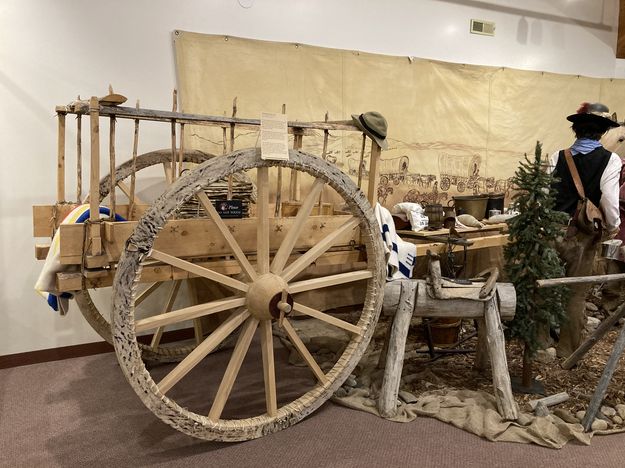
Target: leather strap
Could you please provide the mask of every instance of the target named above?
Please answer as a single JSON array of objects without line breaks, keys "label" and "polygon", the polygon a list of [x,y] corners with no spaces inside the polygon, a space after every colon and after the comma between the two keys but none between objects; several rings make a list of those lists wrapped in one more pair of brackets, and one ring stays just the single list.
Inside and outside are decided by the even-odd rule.
[{"label": "leather strap", "polygon": [[564,149],[565,158],[574,183],[579,196],[582,200],[586,198],[584,188],[582,183],[577,169],[574,163],[570,149],[571,148]]}]

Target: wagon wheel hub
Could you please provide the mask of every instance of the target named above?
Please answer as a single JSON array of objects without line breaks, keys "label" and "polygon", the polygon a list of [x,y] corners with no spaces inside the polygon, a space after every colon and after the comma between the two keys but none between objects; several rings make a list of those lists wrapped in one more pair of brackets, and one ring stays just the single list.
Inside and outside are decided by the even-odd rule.
[{"label": "wagon wheel hub", "polygon": [[[260,320],[265,320],[278,319],[282,309],[284,316],[288,316],[293,306],[293,298],[288,292],[288,284],[282,277],[269,273],[257,277],[255,281],[250,284],[247,294],[247,306],[250,313],[256,318]],[[286,296],[283,300],[283,294]]]}]

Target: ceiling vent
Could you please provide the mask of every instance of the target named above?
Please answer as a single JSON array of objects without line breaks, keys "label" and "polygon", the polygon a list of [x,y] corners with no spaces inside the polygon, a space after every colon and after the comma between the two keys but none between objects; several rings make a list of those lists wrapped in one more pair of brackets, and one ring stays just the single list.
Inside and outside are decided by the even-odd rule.
[{"label": "ceiling vent", "polygon": [[481,20],[472,19],[470,26],[470,32],[476,34],[494,36],[495,30],[495,23]]}]

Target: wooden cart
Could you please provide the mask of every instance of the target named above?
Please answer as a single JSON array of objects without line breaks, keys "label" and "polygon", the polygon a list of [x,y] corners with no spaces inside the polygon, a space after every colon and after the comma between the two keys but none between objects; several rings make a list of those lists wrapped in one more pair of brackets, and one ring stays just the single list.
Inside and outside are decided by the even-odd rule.
[{"label": "wooden cart", "polygon": [[[259,127],[259,120],[199,115],[106,105],[95,97],[56,108],[59,126],[57,204],[33,208],[35,237],[60,233],[60,262],[69,269],[55,275],[58,291],[72,292],[85,318],[104,339],[112,343],[125,376],[145,405],[160,419],[186,434],[209,440],[238,441],[259,437],[292,425],[319,407],[351,374],[371,338],[380,311],[385,272],[385,261],[378,226],[370,204],[375,201],[380,147],[372,140],[367,195],[346,175],[325,160],[329,131],[361,131],[350,122],[288,122],[288,127],[295,140],[287,161],[263,161],[258,148],[234,150],[234,129]],[[76,115],[78,124],[77,161],[80,185],[81,160],[80,117],[88,116],[90,124],[90,217],[82,224],[60,224],[64,217],[76,204],[65,202],[65,116]],[[347,343],[330,355],[330,365],[320,366],[297,332],[300,317],[312,318],[345,334]],[[221,219],[207,193],[216,184],[227,185],[230,198],[237,181],[247,181],[250,176],[257,184],[249,219]],[[355,285],[362,302],[356,313],[338,315],[307,302],[310,292],[330,291],[342,285]],[[230,152],[216,157],[184,148],[185,128],[198,125],[223,127],[224,153],[230,131]],[[160,121],[171,133],[172,149],[137,155],[138,130],[140,121]],[[141,169],[164,165],[168,188],[149,206],[139,200],[135,186]],[[133,159],[116,166],[115,141],[116,121],[124,119],[135,123]],[[109,176],[100,179],[100,120],[109,118]],[[323,154],[315,155],[301,151],[303,136],[324,132]],[[297,215],[287,217],[280,214],[283,172],[289,171],[288,203],[298,205]],[[163,333],[172,328],[193,330],[192,340],[163,343]],[[341,200],[341,210],[329,215],[314,215],[314,209],[332,196]],[[233,393],[242,365],[245,373],[258,373],[257,385]],[[295,367],[286,362],[284,344],[297,351],[306,367]],[[192,201],[203,208],[195,218],[181,217],[181,209]],[[95,295],[112,297],[112,309],[95,306]],[[180,308],[179,295],[186,287],[194,301]],[[101,217],[99,206],[105,201],[111,216]],[[37,257],[44,258],[47,248],[38,245]],[[255,363],[252,349],[260,347],[260,359]],[[126,195],[128,203],[117,203],[119,192]],[[121,215],[127,221],[115,221],[115,214]],[[271,191],[270,180],[278,180]]]}]

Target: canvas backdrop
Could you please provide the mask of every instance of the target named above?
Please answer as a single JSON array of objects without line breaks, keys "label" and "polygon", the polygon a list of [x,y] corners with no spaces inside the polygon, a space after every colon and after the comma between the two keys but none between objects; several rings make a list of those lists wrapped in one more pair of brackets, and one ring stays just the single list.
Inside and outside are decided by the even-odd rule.
[{"label": "canvas backdrop", "polygon": [[[451,63],[317,47],[300,44],[269,42],[224,36],[175,31],[174,38],[179,91],[183,112],[216,115],[232,115],[233,98],[237,97],[237,117],[259,118],[261,112],[280,112],[285,103],[289,120],[320,121],[328,111],[330,120],[350,119],[351,115],[374,110],[383,114],[388,122],[388,150],[383,152],[378,191],[379,201],[388,206],[401,201],[446,202],[452,195],[507,191],[511,177],[525,153],[532,155],[536,141],[541,141],[546,154],[572,143],[573,137],[566,116],[576,110],[583,101],[603,101],[613,110],[625,109],[625,80],[595,78]],[[327,157],[355,179],[361,148],[361,135],[351,132],[331,132]],[[185,144],[217,154],[223,153],[222,129],[187,125]],[[242,129],[236,132],[235,149],[259,145],[257,132]],[[321,131],[317,137],[304,137],[304,150],[320,155],[323,138]]]}]

